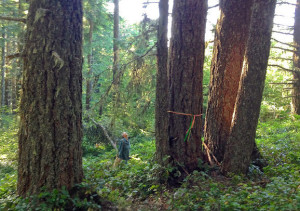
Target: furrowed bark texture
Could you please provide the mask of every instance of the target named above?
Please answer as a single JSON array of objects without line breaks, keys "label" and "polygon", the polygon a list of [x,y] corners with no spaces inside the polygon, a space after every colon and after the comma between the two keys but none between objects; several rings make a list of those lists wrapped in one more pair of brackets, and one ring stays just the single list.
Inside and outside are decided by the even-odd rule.
[{"label": "furrowed bark texture", "polygon": [[[205,43],[204,39],[207,9],[207,1],[189,0],[175,0],[173,8],[172,38],[170,44],[169,64],[170,84],[170,110],[172,111],[193,114],[197,115],[202,114],[202,85],[204,54],[204,47]],[[201,117],[195,117],[195,122],[189,139],[184,141],[187,131],[189,128],[193,117],[170,113],[169,118],[169,127],[170,125],[169,137],[170,155],[171,159],[178,166],[183,165],[186,171],[192,171],[198,167],[198,160],[203,158],[201,136],[202,132],[201,121]]]},{"label": "furrowed bark texture", "polygon": [[167,66],[168,56],[168,40],[167,36],[168,28],[168,0],[160,0],[159,5],[159,13],[160,13],[158,29],[157,40],[157,63],[156,86],[156,93],[155,116],[155,127],[156,149],[156,157],[158,162],[163,165],[164,163],[164,157],[169,154],[168,129],[168,113],[167,113],[169,101],[169,94]]},{"label": "furrowed bark texture", "polygon": [[293,73],[293,81],[292,100],[292,113],[300,115],[300,0],[297,0],[297,3],[295,11],[295,15],[294,32],[294,45],[299,47],[296,47],[296,53],[295,51],[294,56],[293,60],[294,66],[297,71]]},{"label": "furrowed bark texture", "polygon": [[20,110],[20,118],[18,172],[18,178],[17,191],[19,195],[24,196],[41,192],[43,185],[47,190],[58,189],[64,186],[69,189],[77,183],[81,182],[83,177],[81,141],[82,137],[82,107],[81,103],[82,93],[82,5],[81,0],[75,0],[71,1],[61,0],[46,1],[42,0],[31,0],[29,10],[27,24],[23,80]]},{"label": "furrowed bark texture", "polygon": [[210,90],[206,115],[205,126],[205,141],[211,151],[220,163],[223,160],[224,152],[227,140],[230,130],[231,123],[242,70],[246,45],[249,33],[251,12],[253,1],[235,0],[221,0],[220,5],[221,14],[217,26],[215,36],[215,40],[211,70]]},{"label": "furrowed bark texture", "polygon": [[250,166],[252,152],[255,145],[255,137],[263,91],[270,48],[270,41],[276,0],[256,0],[254,3],[249,38],[246,51],[245,61],[240,84],[231,129],[230,136],[227,143],[223,161],[222,170],[225,174],[229,172],[245,174]]}]

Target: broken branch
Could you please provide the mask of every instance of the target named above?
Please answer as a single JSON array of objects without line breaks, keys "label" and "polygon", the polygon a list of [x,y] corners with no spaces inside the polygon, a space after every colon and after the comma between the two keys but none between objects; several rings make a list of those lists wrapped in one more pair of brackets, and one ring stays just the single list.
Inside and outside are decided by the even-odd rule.
[{"label": "broken branch", "polygon": [[0,18],[1,20],[14,21],[25,23],[26,23],[26,19],[24,18],[18,18],[12,17],[0,16]]}]

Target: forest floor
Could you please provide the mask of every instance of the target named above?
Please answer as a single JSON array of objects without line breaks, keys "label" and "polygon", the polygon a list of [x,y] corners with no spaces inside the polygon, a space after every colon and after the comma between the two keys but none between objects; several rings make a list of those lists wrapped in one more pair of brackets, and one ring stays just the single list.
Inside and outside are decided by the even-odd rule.
[{"label": "forest floor", "polygon": [[167,180],[171,169],[162,167],[154,162],[155,142],[152,137],[142,136],[131,138],[131,158],[127,166],[123,163],[117,168],[112,168],[115,156],[115,152],[112,147],[101,143],[98,147],[85,137],[83,144],[83,164],[85,176],[85,181],[79,186],[85,189],[86,199],[80,198],[71,199],[67,192],[56,190],[50,193],[45,192],[37,196],[32,196],[31,200],[17,198],[16,193],[16,162],[17,142],[16,138],[17,128],[13,122],[5,129],[0,129],[0,210],[66,210],[71,205],[78,210],[186,210],[300,210],[300,117],[288,118],[271,120],[259,123],[256,140],[259,148],[263,156],[267,161],[269,165],[262,170],[251,164],[248,175],[232,175],[225,177],[218,174],[216,169],[200,162],[201,171],[194,171],[183,180],[181,184],[176,187],[168,187]]}]

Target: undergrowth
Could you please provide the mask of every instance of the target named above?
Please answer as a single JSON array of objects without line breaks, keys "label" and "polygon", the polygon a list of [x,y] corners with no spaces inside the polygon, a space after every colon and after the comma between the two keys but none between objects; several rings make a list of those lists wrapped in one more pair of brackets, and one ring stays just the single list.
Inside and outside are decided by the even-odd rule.
[{"label": "undergrowth", "polygon": [[15,163],[16,141],[16,130],[14,126],[6,130],[1,130],[1,154],[2,158],[0,169],[0,210],[51,210],[66,209],[69,205],[74,209],[89,210],[104,210],[98,200],[110,202],[111,208],[121,208],[145,210],[300,210],[300,148],[299,144],[300,136],[300,117],[277,119],[259,123],[257,131],[257,143],[263,156],[268,161],[268,166],[261,171],[254,166],[250,167],[248,176],[233,175],[226,178],[219,175],[213,175],[208,171],[195,171],[185,178],[180,187],[168,187],[167,182],[169,169],[162,167],[154,162],[155,144],[152,137],[132,137],[131,142],[131,158],[127,165],[122,162],[118,168],[112,168],[116,153],[111,147],[101,144],[96,148],[85,139],[83,144],[84,148],[83,164],[85,176],[85,181],[79,186],[84,187],[86,199],[78,196],[71,196],[66,190],[55,190],[51,192],[44,192],[37,196],[32,196],[28,199],[21,199],[16,196],[16,167]]}]

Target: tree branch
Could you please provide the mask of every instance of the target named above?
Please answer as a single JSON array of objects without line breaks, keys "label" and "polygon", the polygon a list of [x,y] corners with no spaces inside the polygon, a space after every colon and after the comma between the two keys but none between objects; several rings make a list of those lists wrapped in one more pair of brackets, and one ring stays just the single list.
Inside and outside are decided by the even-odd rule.
[{"label": "tree branch", "polygon": [[297,53],[297,51],[290,49],[283,48],[274,46],[275,47],[271,47],[271,48],[278,49],[285,51],[294,52],[292,53]]},{"label": "tree branch", "polygon": [[294,28],[294,26],[290,26],[282,24],[273,23],[274,25],[279,26],[286,27],[292,29]]},{"label": "tree branch", "polygon": [[275,14],[275,16],[287,18],[294,19],[294,17],[290,16],[281,15],[277,14]]},{"label": "tree branch", "polygon": [[282,32],[274,30],[272,32],[274,33],[278,33],[288,35],[292,35],[293,37],[294,34],[286,32]]},{"label": "tree branch", "polygon": [[219,4],[216,4],[216,5],[208,7],[208,9],[211,9],[219,6]]},{"label": "tree branch", "polygon": [[294,96],[287,96],[282,98],[295,98],[299,96],[296,95]]},{"label": "tree branch", "polygon": [[295,73],[300,71],[298,71],[290,69],[288,69],[279,65],[273,64],[269,64],[268,66],[272,67],[276,67],[281,69],[285,71]]},{"label": "tree branch", "polygon": [[26,19],[24,18],[18,18],[12,17],[0,16],[0,18],[1,20],[14,21],[25,23],[26,23]]},{"label": "tree branch", "polygon": [[290,47],[291,47],[295,48],[300,47],[292,44],[291,44],[280,41],[274,38],[270,38],[273,40],[279,43],[286,45]]},{"label": "tree branch", "polygon": [[275,4],[279,5],[286,4],[296,6],[298,5],[293,3],[282,1],[284,2],[279,2]]},{"label": "tree branch", "polygon": [[277,60],[283,60],[292,61],[294,60],[289,58],[275,57],[271,57],[268,59]]},{"label": "tree branch", "polygon": [[273,82],[275,83],[267,83],[273,85],[273,84],[276,85],[292,85],[296,83],[287,83],[281,82],[283,83],[279,83]]},{"label": "tree branch", "polygon": [[143,2],[144,6],[145,5],[153,3],[160,3],[158,2]]},{"label": "tree branch", "polygon": [[11,55],[7,55],[6,58],[6,59],[11,60],[15,58],[24,57],[25,57],[23,53],[24,52],[19,52]]}]

